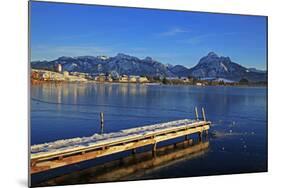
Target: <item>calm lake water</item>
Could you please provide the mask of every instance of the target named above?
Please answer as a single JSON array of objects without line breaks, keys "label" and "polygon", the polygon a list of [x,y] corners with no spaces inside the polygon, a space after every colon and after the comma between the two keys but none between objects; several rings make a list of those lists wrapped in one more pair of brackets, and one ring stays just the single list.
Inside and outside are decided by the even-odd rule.
[{"label": "calm lake water", "polygon": [[[69,184],[95,182],[165,178],[184,177],[203,175],[208,175],[267,171],[267,88],[255,87],[206,87],[184,86],[143,85],[129,84],[44,84],[31,86],[31,145],[67,138],[87,136],[100,132],[99,123],[99,113],[104,112],[105,121],[104,132],[113,132],[123,129],[180,119],[189,118],[194,119],[194,106],[205,108],[207,118],[212,124],[209,137],[205,139],[204,143],[197,143],[195,137],[192,146],[170,149],[168,145],[183,140],[182,138],[163,143],[163,152],[158,156],[159,165],[154,165],[143,169],[139,167],[140,163],[145,161],[149,164],[155,164],[155,159],[146,156],[146,152],[149,148],[141,148],[142,154],[132,161],[126,152],[96,160],[86,162],[67,168],[32,176],[32,183],[36,184],[43,181],[42,185]],[[99,165],[108,165],[107,171],[99,169]],[[119,173],[122,168],[127,169],[126,173]],[[201,144],[207,144],[202,148]],[[120,175],[114,177],[114,173]],[[139,169],[129,171],[128,169]]]}]

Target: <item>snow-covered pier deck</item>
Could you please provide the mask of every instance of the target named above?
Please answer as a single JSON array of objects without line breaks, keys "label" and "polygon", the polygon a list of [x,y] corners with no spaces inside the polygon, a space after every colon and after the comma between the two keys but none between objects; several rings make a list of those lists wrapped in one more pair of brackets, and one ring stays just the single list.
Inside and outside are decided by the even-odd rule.
[{"label": "snow-covered pier deck", "polygon": [[157,143],[168,140],[184,136],[186,140],[189,134],[198,134],[200,140],[204,131],[207,133],[211,123],[210,121],[202,120],[196,120],[182,119],[184,120],[179,120],[134,128],[122,130],[114,133],[96,134],[89,137],[75,138],[57,141],[41,144],[31,146],[31,163],[30,172],[33,174],[65,166],[113,154],[130,150],[135,153],[137,148],[152,145],[152,151],[154,154],[157,148]]}]

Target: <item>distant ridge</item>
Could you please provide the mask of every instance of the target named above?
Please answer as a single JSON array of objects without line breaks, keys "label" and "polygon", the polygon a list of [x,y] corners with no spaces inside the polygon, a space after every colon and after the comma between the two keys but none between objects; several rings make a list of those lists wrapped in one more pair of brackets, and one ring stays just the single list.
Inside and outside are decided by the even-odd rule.
[{"label": "distant ridge", "polygon": [[191,74],[190,75],[194,77],[201,78],[207,78],[205,77],[212,78],[223,78],[231,80],[238,81],[242,79],[243,78],[247,79],[251,81],[265,81],[267,80],[267,76],[266,72],[258,71],[259,70],[248,69],[236,63],[232,62],[230,58],[228,57],[219,56],[215,53],[214,52],[210,52],[205,56],[200,59],[198,64],[194,67],[190,69]]},{"label": "distant ridge", "polygon": [[236,63],[232,62],[229,57],[218,56],[215,52],[211,52],[200,59],[197,65],[189,69],[181,65],[176,65],[174,66],[170,64],[164,65],[164,64],[149,57],[142,59],[132,56],[126,54],[120,53],[113,57],[101,56],[88,56],[68,57],[64,56],[52,61],[35,61],[31,62],[31,68],[53,70],[57,64],[61,64],[64,70],[71,72],[82,72],[96,74],[105,73],[112,73],[122,75],[138,75],[151,76],[174,77],[192,77],[200,79],[208,78],[212,78],[216,79],[219,78],[238,81],[244,78],[254,82],[259,81],[267,81],[267,72],[255,69],[256,68],[246,68]]}]

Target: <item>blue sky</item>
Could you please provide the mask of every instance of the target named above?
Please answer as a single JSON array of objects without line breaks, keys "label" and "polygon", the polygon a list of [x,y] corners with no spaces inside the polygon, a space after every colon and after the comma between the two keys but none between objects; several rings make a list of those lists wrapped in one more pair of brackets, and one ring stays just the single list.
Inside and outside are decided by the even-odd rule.
[{"label": "blue sky", "polygon": [[266,17],[258,16],[248,16],[187,12],[160,10],[110,7],[54,3],[40,2],[31,2],[31,60],[53,60],[61,56],[103,55],[114,56],[118,53],[123,53],[143,58],[149,56],[165,64],[180,64],[189,68],[198,63],[199,59],[207,54],[208,52],[213,51],[221,56],[228,56],[235,62],[247,67],[255,67],[259,69],[266,69]]}]

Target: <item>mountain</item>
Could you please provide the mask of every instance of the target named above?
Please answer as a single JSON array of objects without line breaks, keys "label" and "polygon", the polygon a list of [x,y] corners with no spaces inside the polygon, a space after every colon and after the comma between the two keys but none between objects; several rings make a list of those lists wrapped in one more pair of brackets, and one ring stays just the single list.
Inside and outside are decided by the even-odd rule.
[{"label": "mountain", "polygon": [[243,78],[245,78],[251,81],[263,81],[267,80],[267,76],[266,72],[264,72],[252,71],[236,63],[232,62],[230,58],[228,57],[219,56],[215,53],[214,52],[210,52],[205,56],[200,59],[198,64],[194,67],[190,69],[190,76],[192,76],[198,78],[224,78],[229,80],[238,81],[242,79]]},{"label": "mountain", "polygon": [[167,68],[175,75],[181,77],[186,77],[190,75],[190,69],[187,68],[181,65],[174,65],[176,66],[171,66]]},{"label": "mountain", "polygon": [[81,72],[97,74],[102,73],[112,73],[122,75],[138,75],[155,76],[178,77],[186,77],[190,76],[202,79],[206,78],[210,79],[226,79],[236,81],[238,81],[245,78],[251,81],[267,81],[267,72],[251,68],[248,69],[236,63],[232,62],[230,58],[228,57],[219,56],[212,51],[205,56],[200,59],[197,65],[189,69],[181,65],[175,65],[167,64],[165,65],[149,57],[142,59],[124,54],[120,53],[113,57],[101,56],[89,56],[67,57],[64,56],[52,61],[35,61],[31,62],[31,67],[37,69],[54,70],[57,64],[61,64],[64,70],[71,72]]},{"label": "mountain", "polygon": [[248,71],[252,72],[261,73],[266,73],[266,71],[264,70],[259,70],[255,68],[248,68]]},{"label": "mountain", "polygon": [[53,70],[57,64],[61,64],[64,70],[71,72],[76,72],[97,73],[107,73],[116,72],[120,75],[135,75],[158,76],[176,76],[163,64],[159,62],[154,60],[150,57],[146,57],[145,59],[139,59],[139,58],[120,53],[114,57],[98,56],[97,57],[91,56],[67,57],[61,57],[55,60],[51,61],[35,61],[30,64],[32,68]]}]

